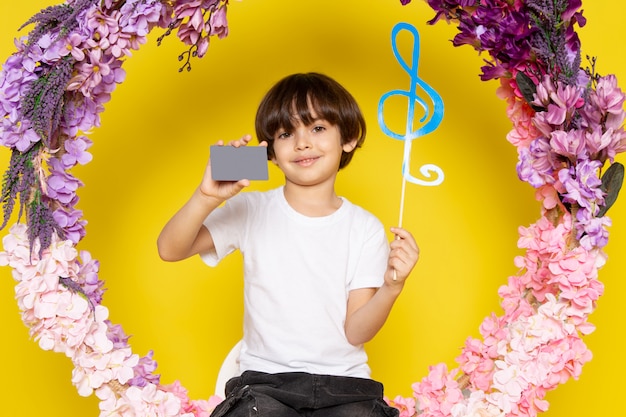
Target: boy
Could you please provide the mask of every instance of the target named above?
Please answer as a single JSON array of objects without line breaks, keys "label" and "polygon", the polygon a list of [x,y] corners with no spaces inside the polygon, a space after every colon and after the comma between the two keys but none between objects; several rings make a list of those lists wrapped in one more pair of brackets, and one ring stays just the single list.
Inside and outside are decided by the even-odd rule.
[{"label": "boy", "polygon": [[[383,226],[374,216],[335,194],[335,179],[338,171],[349,163],[355,151],[365,140],[366,126],[358,105],[350,93],[334,80],[322,74],[308,73],[287,76],[270,89],[260,104],[256,117],[256,133],[261,145],[268,147],[268,157],[284,174],[285,186],[265,192],[240,193],[250,181],[220,182],[212,180],[209,162],[201,183],[190,199],[167,223],[158,239],[159,254],[165,261],[176,261],[198,254],[212,267],[236,248],[244,257],[244,332],[239,360],[241,375],[230,380],[226,387],[227,398],[217,407],[212,416],[378,416],[395,416],[398,411],[383,402],[383,385],[371,379],[363,344],[373,338],[383,325],[419,255],[419,250],[411,234],[402,228],[390,228],[397,238],[388,244]],[[248,135],[229,144],[236,147],[246,146],[252,138]]]}]

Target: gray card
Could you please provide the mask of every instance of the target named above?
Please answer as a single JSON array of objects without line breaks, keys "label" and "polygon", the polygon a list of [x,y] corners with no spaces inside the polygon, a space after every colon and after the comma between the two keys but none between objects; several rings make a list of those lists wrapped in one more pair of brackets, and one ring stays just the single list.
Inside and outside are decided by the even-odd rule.
[{"label": "gray card", "polygon": [[211,174],[213,179],[219,181],[237,181],[242,179],[255,180],[268,180],[268,171],[267,148],[263,146],[247,146],[237,147],[212,145],[210,149]]}]

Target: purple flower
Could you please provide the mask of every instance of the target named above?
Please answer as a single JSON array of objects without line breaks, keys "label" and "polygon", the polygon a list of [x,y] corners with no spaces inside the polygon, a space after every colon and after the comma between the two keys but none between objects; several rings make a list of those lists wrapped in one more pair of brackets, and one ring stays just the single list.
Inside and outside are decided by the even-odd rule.
[{"label": "purple flower", "polygon": [[476,1],[474,0],[427,0],[430,7],[434,9],[437,13],[436,17],[428,23],[434,24],[438,20],[443,17],[447,20],[452,19],[463,13],[463,8],[468,7],[475,5]]},{"label": "purple flower", "polygon": [[19,108],[21,98],[25,93],[32,82],[37,79],[37,75],[34,73],[36,68],[35,62],[29,57],[22,54],[14,54],[7,59],[0,72],[0,115],[5,117],[13,111]]},{"label": "purple flower", "polygon": [[518,148],[519,160],[517,164],[517,169],[518,177],[523,181],[527,182],[536,189],[546,184],[553,184],[555,181],[553,175],[554,171],[560,164],[551,148],[548,139],[541,137],[532,141],[528,148]]},{"label": "purple flower", "polygon": [[107,338],[112,342],[115,349],[123,349],[129,346],[128,342],[129,338],[125,333],[121,325],[114,325],[108,320],[106,320],[107,328]]},{"label": "purple flower", "polygon": [[74,139],[64,141],[64,147],[66,152],[61,157],[61,161],[63,166],[66,170],[78,164],[84,165],[92,160],[92,155],[86,151],[92,144],[92,141],[85,136],[79,136]]},{"label": "purple flower", "polygon": [[551,75],[555,80],[559,80],[569,84],[576,84],[578,78],[580,63],[580,42],[573,26],[577,24],[582,27],[586,22],[578,10],[581,6],[581,0],[526,0],[525,6],[533,24],[539,30],[534,33],[530,40],[533,50],[543,67],[543,73]]},{"label": "purple flower", "polygon": [[536,29],[531,26],[527,13],[522,11],[518,2],[510,2],[494,0],[484,0],[479,3],[471,0],[459,1],[444,1],[428,0],[429,5],[438,13],[429,23],[433,24],[441,18],[457,21],[460,33],[452,40],[455,46],[467,44],[471,45],[479,52],[487,51],[491,58],[482,69],[481,79],[486,80],[503,77],[514,71],[519,67],[528,63],[531,55],[530,37]]},{"label": "purple flower", "polygon": [[33,45],[37,44],[40,39],[51,32],[57,32],[70,33],[77,27],[81,21],[78,17],[83,15],[85,11],[93,7],[99,0],[75,0],[66,4],[55,5],[42,10],[29,19],[20,29],[31,24],[35,24],[35,28],[29,32],[27,50]]},{"label": "purple flower", "polygon": [[35,131],[29,121],[22,121],[18,114],[17,110],[14,110],[9,113],[8,117],[2,119],[0,123],[0,143],[5,146],[16,149],[21,152],[24,152],[31,148],[33,144],[39,142],[41,138]]},{"label": "purple flower", "polygon": [[123,82],[126,76],[126,72],[122,67],[123,61],[119,60],[112,60],[109,65],[110,72],[102,77],[102,82],[93,89],[92,94],[100,103],[104,103],[110,100],[110,95],[115,89],[117,85]]},{"label": "purple flower", "polygon": [[100,119],[99,114],[105,110],[102,102],[97,101],[98,97],[93,98],[84,96],[81,94],[71,94],[71,100],[66,101],[65,106],[66,111],[60,125],[64,133],[70,137],[76,136],[79,131],[87,132],[96,127],[100,127]]},{"label": "purple flower", "polygon": [[[42,62],[49,64],[52,64],[60,59],[64,56],[68,55],[70,51],[68,50],[63,42],[57,40],[58,33],[46,33],[39,39],[37,44],[41,49],[43,51]],[[84,53],[82,56],[84,57]]]},{"label": "purple flower", "polygon": [[82,182],[72,175],[64,171],[62,164],[57,158],[51,158],[49,162],[51,174],[47,179],[47,194],[50,198],[58,201],[62,204],[68,206],[74,206],[78,199],[76,192],[79,187],[83,185]]},{"label": "purple flower", "polygon": [[608,242],[608,228],[612,223],[609,217],[594,217],[590,211],[586,209],[582,209],[577,212],[576,218],[577,222],[576,226],[577,234],[576,236],[579,240],[582,247],[587,250],[591,250],[595,247],[604,247]]},{"label": "purple flower", "polygon": [[588,210],[594,215],[599,211],[599,207],[604,204],[604,194],[600,187],[601,185],[601,180],[598,176],[598,172],[602,165],[601,162],[594,160],[583,160],[576,165],[568,168],[561,169],[558,173],[558,178],[563,185],[566,191],[562,196],[564,202],[577,205]]},{"label": "purple flower", "polygon": [[83,212],[79,210],[70,209],[69,212],[61,208],[59,208],[53,212],[52,216],[56,223],[64,230],[66,239],[68,239],[77,245],[81,239],[86,235],[85,227],[88,222],[81,220]]},{"label": "purple flower", "polygon": [[570,84],[579,77],[580,49],[580,42],[573,28],[575,24],[582,26],[586,23],[580,12],[580,0],[573,1],[563,0],[529,0],[525,1],[485,0],[428,0],[428,4],[436,11],[436,16],[427,23],[433,24],[440,19],[458,22],[459,34],[452,40],[455,46],[467,44],[471,45],[480,52],[486,51],[491,58],[482,69],[481,80],[487,80],[511,75],[523,68],[535,71],[540,74],[557,73],[559,79],[567,80]]},{"label": "purple flower", "polygon": [[145,37],[150,31],[153,25],[159,22],[166,8],[161,1],[155,0],[146,0],[144,1],[127,1],[120,10],[121,14],[119,23],[122,31],[126,33],[130,33],[136,36]]},{"label": "purple flower", "polygon": [[128,383],[132,386],[144,387],[149,384],[158,384],[160,380],[160,375],[154,374],[154,372],[157,368],[157,362],[153,360],[153,355],[154,353],[151,349],[146,356],[140,358],[138,364],[133,368],[134,376]]},{"label": "purple flower", "polygon": [[[89,252],[84,250],[79,252],[81,263],[79,271],[77,275],[84,291],[94,305],[98,305],[101,303],[104,291],[103,287],[104,282],[98,278],[99,266],[99,261],[92,258]],[[79,213],[82,217],[82,212]]]}]

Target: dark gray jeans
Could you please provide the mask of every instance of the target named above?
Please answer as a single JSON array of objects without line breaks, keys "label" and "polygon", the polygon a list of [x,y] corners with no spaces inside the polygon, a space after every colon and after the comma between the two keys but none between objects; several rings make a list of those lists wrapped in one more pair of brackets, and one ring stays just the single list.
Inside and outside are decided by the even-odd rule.
[{"label": "dark gray jeans", "polygon": [[270,374],[260,372],[246,371],[241,376],[230,379],[226,385],[226,399],[212,412],[211,417],[359,417],[377,416],[382,417],[398,417],[398,410],[387,405],[383,399],[383,384],[370,379],[310,374],[301,372]]}]

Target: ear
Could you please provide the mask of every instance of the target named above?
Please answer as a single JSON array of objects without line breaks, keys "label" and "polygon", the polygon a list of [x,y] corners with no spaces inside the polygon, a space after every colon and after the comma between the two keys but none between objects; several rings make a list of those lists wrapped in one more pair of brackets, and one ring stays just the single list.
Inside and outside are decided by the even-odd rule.
[{"label": "ear", "polygon": [[357,145],[358,140],[357,139],[353,139],[348,142],[347,142],[342,145],[342,148],[345,153],[349,153],[354,150]]}]

